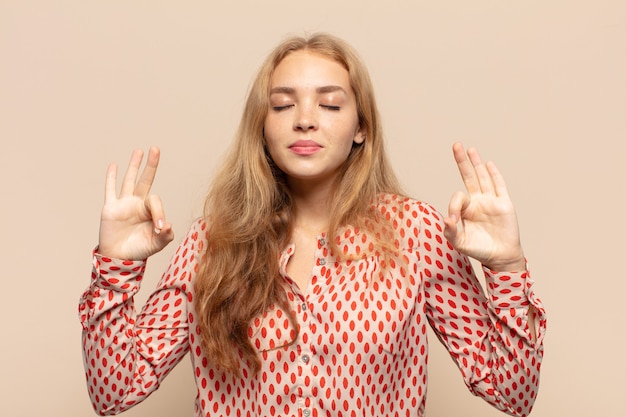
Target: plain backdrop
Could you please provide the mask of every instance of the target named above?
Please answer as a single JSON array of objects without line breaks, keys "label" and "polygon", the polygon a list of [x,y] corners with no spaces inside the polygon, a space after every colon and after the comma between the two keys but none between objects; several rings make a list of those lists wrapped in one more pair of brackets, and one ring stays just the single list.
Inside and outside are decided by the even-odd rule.
[{"label": "plain backdrop", "polygon": [[[192,220],[200,215],[204,195],[217,164],[232,139],[250,82],[263,58],[285,35],[328,31],[356,46],[371,71],[382,115],[390,157],[408,193],[445,211],[451,194],[462,187],[449,149],[455,140],[479,148],[485,159],[494,159],[505,175],[519,215],[523,242],[537,289],[549,313],[541,387],[532,416],[625,416],[625,351],[624,203],[626,111],[626,3],[622,0],[537,0],[415,1],[319,0],[315,2],[285,1],[0,1],[0,259],[2,267],[0,297],[0,415],[10,417],[78,417],[94,415],[85,388],[76,302],[89,281],[92,249],[97,242],[105,169],[110,161],[125,167],[133,149],[159,145],[163,159],[154,192],[161,195],[178,240],[152,259],[137,303],[144,302]],[[431,334],[430,380],[427,405],[428,417],[502,415],[468,393],[453,362]],[[185,359],[152,397],[125,414],[129,417],[192,416],[194,388],[190,364]]]}]

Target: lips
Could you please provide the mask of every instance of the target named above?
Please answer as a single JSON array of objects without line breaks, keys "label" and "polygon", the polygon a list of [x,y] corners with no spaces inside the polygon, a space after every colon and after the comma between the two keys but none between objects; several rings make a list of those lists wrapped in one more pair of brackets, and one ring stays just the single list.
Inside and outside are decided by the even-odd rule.
[{"label": "lips", "polygon": [[309,155],[313,154],[322,149],[321,145],[314,141],[308,140],[299,140],[288,147],[293,152],[299,155]]}]

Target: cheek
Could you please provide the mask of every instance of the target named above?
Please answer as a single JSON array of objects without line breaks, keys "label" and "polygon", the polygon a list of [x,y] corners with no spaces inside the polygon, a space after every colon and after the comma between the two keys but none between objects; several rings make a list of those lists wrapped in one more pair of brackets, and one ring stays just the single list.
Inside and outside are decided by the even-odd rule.
[{"label": "cheek", "polygon": [[278,166],[282,169],[281,164],[281,159],[279,151],[279,147],[275,138],[274,134],[270,131],[265,130],[265,146],[270,159]]},{"label": "cheek", "polygon": [[280,120],[277,116],[272,116],[267,115],[265,119],[263,131],[268,145],[270,141],[276,142],[281,136],[281,131],[283,135],[286,128],[285,122]]},{"label": "cheek", "polygon": [[349,151],[352,147],[354,143],[358,126],[356,123],[346,123],[345,121],[342,123],[336,123],[329,126],[329,131],[334,133],[332,136],[334,139],[335,144],[345,150]]},{"label": "cheek", "polygon": [[268,152],[270,158],[276,163],[277,155],[275,144],[271,141],[266,138],[266,142],[267,154]]},{"label": "cheek", "polygon": [[263,129],[263,135],[264,141],[268,149],[271,150],[275,143],[275,139],[276,135],[275,126],[271,119],[269,117],[265,119],[265,123]]}]

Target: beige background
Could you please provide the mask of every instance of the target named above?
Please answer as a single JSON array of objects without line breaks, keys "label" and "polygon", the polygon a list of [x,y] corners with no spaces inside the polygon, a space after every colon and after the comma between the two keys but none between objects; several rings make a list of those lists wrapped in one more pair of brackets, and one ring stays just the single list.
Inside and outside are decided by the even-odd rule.
[{"label": "beige background", "polygon": [[[408,191],[446,211],[447,199],[460,185],[449,148],[456,139],[479,147],[486,158],[496,160],[506,177],[518,209],[525,247],[540,294],[550,313],[541,388],[533,416],[626,416],[623,400],[626,390],[624,295],[624,160],[626,135],[626,4],[623,0],[373,1],[354,0],[191,2],[132,1],[0,1],[0,191],[1,316],[0,416],[93,416],[84,384],[76,304],[89,279],[91,251],[96,242],[105,168],[110,160],[125,165],[133,148],[162,147],[162,166],[155,191],[161,195],[180,239],[199,212],[206,186],[235,129],[248,85],[263,57],[285,35],[325,30],[345,38],[359,50],[367,62],[376,86],[392,160]],[[427,416],[500,416],[466,391],[455,367],[433,338]],[[192,416],[194,389],[189,363],[184,361],[153,396],[126,416]],[[152,259],[140,301],[150,292],[174,249],[174,244]]]}]

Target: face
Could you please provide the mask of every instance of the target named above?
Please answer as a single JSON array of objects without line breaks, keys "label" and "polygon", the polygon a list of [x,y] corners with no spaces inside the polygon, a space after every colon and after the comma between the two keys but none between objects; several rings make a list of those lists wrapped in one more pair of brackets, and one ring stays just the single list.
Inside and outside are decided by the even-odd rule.
[{"label": "face", "polygon": [[329,182],[334,179],[350,153],[354,143],[359,144],[363,142],[364,136],[359,126],[355,96],[352,90],[347,70],[338,63],[319,54],[307,51],[296,51],[284,58],[275,69],[270,84],[270,101],[264,127],[265,138],[269,152],[274,162],[287,176],[291,186],[311,182]]}]

